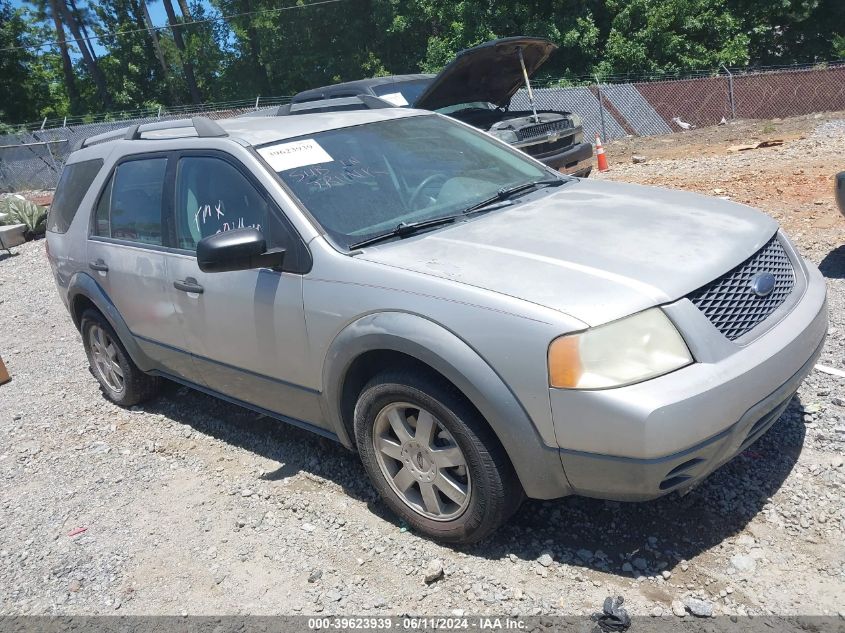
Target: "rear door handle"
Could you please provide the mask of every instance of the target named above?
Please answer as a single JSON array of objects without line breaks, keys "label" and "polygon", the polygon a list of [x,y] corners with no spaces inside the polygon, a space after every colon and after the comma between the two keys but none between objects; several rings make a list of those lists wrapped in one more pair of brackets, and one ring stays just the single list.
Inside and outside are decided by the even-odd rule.
[{"label": "rear door handle", "polygon": [[174,287],[178,290],[190,293],[202,294],[204,290],[203,286],[200,285],[194,277],[188,277],[183,280],[178,280],[173,282]]},{"label": "rear door handle", "polygon": [[104,272],[108,272],[109,268],[107,264],[102,259],[98,259],[95,261],[89,261],[89,268],[95,271]]}]

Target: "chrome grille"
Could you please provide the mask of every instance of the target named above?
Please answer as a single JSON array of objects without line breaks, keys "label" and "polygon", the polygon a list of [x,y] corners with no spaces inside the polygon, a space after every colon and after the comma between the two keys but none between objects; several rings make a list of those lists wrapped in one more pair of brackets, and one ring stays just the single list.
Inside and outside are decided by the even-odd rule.
[{"label": "chrome grille", "polygon": [[[726,274],[687,296],[729,340],[734,340],[748,332],[771,315],[785,300],[794,287],[795,279],[792,263],[776,235],[762,248],[747,260]],[[768,296],[759,297],[751,289],[751,282],[755,275],[766,272],[773,274],[776,280],[774,289]]]},{"label": "chrome grille", "polygon": [[570,122],[566,119],[562,120],[538,124],[525,127],[516,130],[517,139],[520,141],[534,138],[545,135],[556,130],[564,130],[570,128]]}]

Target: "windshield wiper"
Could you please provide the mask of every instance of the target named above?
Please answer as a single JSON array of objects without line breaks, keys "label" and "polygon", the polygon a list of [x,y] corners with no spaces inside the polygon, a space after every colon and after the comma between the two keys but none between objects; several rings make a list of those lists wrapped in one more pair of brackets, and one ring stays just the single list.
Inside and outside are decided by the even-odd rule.
[{"label": "windshield wiper", "polygon": [[501,189],[493,196],[467,208],[460,215],[444,216],[423,221],[407,223],[403,222],[397,225],[394,229],[352,244],[348,247],[352,250],[381,242],[389,239],[409,236],[426,229],[452,223],[464,216],[480,210],[494,203],[508,200],[520,193],[539,187],[545,186],[549,187],[558,186],[568,181],[563,179],[555,178],[533,181],[510,187]]},{"label": "windshield wiper", "polygon": [[516,195],[521,193],[538,187],[545,186],[549,187],[558,186],[568,181],[557,178],[548,178],[550,179],[532,181],[506,188],[501,188],[496,194],[465,209],[462,213],[467,214],[475,212],[495,203],[512,199]]},{"label": "windshield wiper", "polygon": [[405,237],[419,232],[428,228],[436,227],[442,225],[453,223],[462,216],[445,216],[423,221],[407,223],[402,222],[393,229],[382,234],[360,241],[349,246],[350,250],[366,246],[396,237]]}]

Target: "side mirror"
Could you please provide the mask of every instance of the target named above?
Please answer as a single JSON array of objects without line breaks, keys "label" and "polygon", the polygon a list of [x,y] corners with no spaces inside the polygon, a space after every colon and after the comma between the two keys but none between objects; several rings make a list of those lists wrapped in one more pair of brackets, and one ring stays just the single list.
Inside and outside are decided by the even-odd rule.
[{"label": "side mirror", "polygon": [[210,273],[261,268],[278,268],[282,265],[285,250],[281,248],[267,250],[265,238],[261,232],[254,228],[243,228],[222,232],[202,239],[197,245],[196,251],[198,264],[201,271]]},{"label": "side mirror", "polygon": [[837,174],[835,178],[835,195],[840,212],[845,216],[845,171],[844,171]]}]

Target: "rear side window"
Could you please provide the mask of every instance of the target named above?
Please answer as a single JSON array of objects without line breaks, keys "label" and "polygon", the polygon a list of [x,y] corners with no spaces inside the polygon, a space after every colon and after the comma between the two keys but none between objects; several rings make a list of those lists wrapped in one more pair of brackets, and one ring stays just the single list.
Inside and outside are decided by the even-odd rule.
[{"label": "rear side window", "polygon": [[63,170],[50,208],[48,222],[48,230],[57,233],[65,233],[70,226],[84,197],[103,165],[103,159],[94,159],[66,165]]},{"label": "rear side window", "polygon": [[97,207],[94,228],[94,235],[154,245],[162,245],[162,198],[167,162],[167,158],[154,158],[129,161],[119,164],[103,193]]}]

